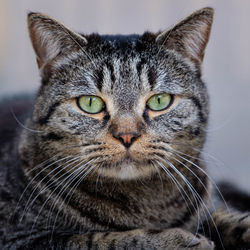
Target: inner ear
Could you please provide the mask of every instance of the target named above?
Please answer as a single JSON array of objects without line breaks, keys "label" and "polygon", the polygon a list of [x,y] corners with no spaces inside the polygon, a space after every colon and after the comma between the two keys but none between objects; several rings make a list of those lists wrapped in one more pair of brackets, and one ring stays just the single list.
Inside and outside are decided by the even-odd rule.
[{"label": "inner ear", "polygon": [[176,25],[171,29],[163,32],[158,35],[156,39],[156,42],[168,49],[174,50],[179,53],[183,56],[190,59],[196,64],[200,65],[203,59],[205,50],[209,37],[213,20],[213,14],[214,12],[212,8],[204,8],[194,13]]},{"label": "inner ear", "polygon": [[73,49],[73,48],[80,49],[78,48],[87,44],[86,38],[72,31],[67,28],[62,24],[55,20],[45,15],[38,13],[30,13],[28,16],[28,26],[30,37],[35,53],[36,53],[38,65],[40,69],[50,62],[60,54],[64,53]]}]

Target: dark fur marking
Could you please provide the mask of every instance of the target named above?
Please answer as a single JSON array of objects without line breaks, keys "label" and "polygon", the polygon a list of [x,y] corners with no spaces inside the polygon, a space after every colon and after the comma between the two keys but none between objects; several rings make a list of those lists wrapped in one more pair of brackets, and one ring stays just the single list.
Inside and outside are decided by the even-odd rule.
[{"label": "dark fur marking", "polygon": [[151,91],[154,87],[156,82],[157,76],[155,70],[153,68],[149,68],[148,73],[148,79],[151,89]]},{"label": "dark fur marking", "polygon": [[106,61],[106,65],[108,69],[110,72],[111,82],[112,80],[111,90],[113,88],[113,84],[116,80],[114,72],[114,67],[111,63],[107,62]]},{"label": "dark fur marking", "polygon": [[49,140],[58,141],[62,139],[63,139],[63,137],[59,135],[52,132],[50,132],[50,133],[44,136],[42,136],[42,139],[45,140]]},{"label": "dark fur marking", "polygon": [[250,214],[248,214],[244,216],[238,220],[238,222],[242,222],[242,221],[250,216]]},{"label": "dark fur marking", "polygon": [[41,125],[46,125],[44,124],[48,123],[49,119],[55,110],[58,105],[59,107],[60,102],[57,102],[55,103],[50,107],[48,112],[46,116],[39,119],[38,123]]},{"label": "dark fur marking", "polygon": [[146,108],[143,114],[143,117],[145,121],[148,125],[150,124],[150,120],[148,115],[148,111]]},{"label": "dark fur marking", "polygon": [[110,235],[110,232],[107,232],[103,234],[103,239],[104,239]]},{"label": "dark fur marking", "polygon": [[116,248],[115,247],[116,241],[114,238],[110,243],[107,249],[108,250],[115,250]]},{"label": "dark fur marking", "polygon": [[168,152],[169,152],[169,150],[162,146],[155,146],[149,145],[150,148],[162,150]]},{"label": "dark fur marking", "polygon": [[[113,221],[110,221],[109,218],[102,218],[97,215],[95,210],[93,211],[88,209],[82,210],[80,211],[83,217],[85,217],[91,221],[92,223],[101,225],[102,226],[107,227],[121,231],[124,231],[132,229],[130,228],[125,225],[121,225],[117,224]],[[76,210],[79,210],[78,205],[74,203],[72,202],[71,204],[73,208],[74,206]]]},{"label": "dark fur marking", "polygon": [[112,195],[112,196],[107,194],[106,196],[105,193],[101,192],[102,191],[98,192],[96,189],[92,189],[91,187],[92,183],[88,183],[88,182],[86,179],[85,182],[83,186],[79,186],[83,188],[81,189],[85,194],[89,196],[93,199],[95,199],[97,198],[103,201],[109,201],[113,203],[118,207],[125,209],[125,205],[123,204],[127,204],[129,201],[128,197],[126,196],[122,193],[117,193]]},{"label": "dark fur marking", "polygon": [[135,237],[134,237],[131,243],[131,245],[132,249],[136,249],[138,241]]},{"label": "dark fur marking", "polygon": [[[189,221],[190,217],[194,216],[193,215],[193,213],[195,211],[192,211],[192,213],[191,214],[189,210],[187,211],[186,211],[180,219],[178,219],[171,224],[170,227],[172,228],[179,227],[183,225],[188,221]],[[200,201],[198,199],[197,203],[200,205]],[[192,207],[189,209],[192,210],[196,209]]]},{"label": "dark fur marking", "polygon": [[148,154],[151,155],[156,155],[162,158],[163,159],[165,159],[166,156],[163,154],[156,152]]},{"label": "dark fur marking", "polygon": [[128,35],[101,35],[100,37],[105,40],[114,42],[115,41],[120,42],[125,41],[129,41],[130,39],[130,41],[134,40],[135,41],[139,39],[140,35],[136,34],[132,34]]},{"label": "dark fur marking", "polygon": [[200,122],[202,123],[206,123],[207,120],[204,116],[202,112],[202,107],[200,101],[197,99],[199,98],[193,97],[191,99],[195,105],[198,109],[199,110],[199,114]]},{"label": "dark fur marking", "polygon": [[101,151],[105,149],[105,147],[97,147],[99,148],[95,148],[87,150],[86,151],[85,153],[88,154],[95,152]]},{"label": "dark fur marking", "polygon": [[101,126],[102,128],[105,127],[108,122],[110,118],[110,115],[109,114],[105,109],[104,114],[103,120]]},{"label": "dark fur marking", "polygon": [[91,250],[93,245],[93,239],[94,233],[89,233],[88,235],[87,244],[86,242],[87,248],[87,249]]},{"label": "dark fur marking", "polygon": [[[49,80],[49,79],[47,76],[45,79],[44,77],[41,81],[41,84],[45,86],[48,84]],[[42,91],[38,93],[40,94],[38,95],[42,95]]]},{"label": "dark fur marking", "polygon": [[236,239],[237,241],[242,242],[242,235],[246,232],[247,228],[238,226],[239,227],[237,227],[233,230],[232,234]]},{"label": "dark fur marking", "polygon": [[181,126],[181,123],[178,121],[172,121],[172,123],[178,126]]},{"label": "dark fur marking", "polygon": [[102,219],[98,217],[93,215],[94,212],[88,212],[84,211],[82,215],[86,217],[92,221],[92,222],[100,225],[106,227],[112,228],[117,230],[122,231],[130,230],[132,228],[130,228],[125,225],[119,225],[113,222],[103,219]]},{"label": "dark fur marking", "polygon": [[198,126],[197,128],[191,129],[190,128],[189,134],[194,136],[195,137],[199,136],[201,132],[200,128]]},{"label": "dark fur marking", "polygon": [[163,232],[163,230],[159,229],[150,229],[146,232],[149,234],[158,234]]}]

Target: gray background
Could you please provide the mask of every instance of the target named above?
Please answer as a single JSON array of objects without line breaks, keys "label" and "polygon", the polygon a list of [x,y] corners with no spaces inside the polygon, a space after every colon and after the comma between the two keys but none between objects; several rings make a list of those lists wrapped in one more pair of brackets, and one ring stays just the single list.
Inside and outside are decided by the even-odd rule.
[{"label": "gray background", "polygon": [[203,78],[207,83],[211,99],[211,112],[207,143],[204,150],[209,166],[210,174],[216,179],[229,179],[241,186],[250,190],[250,134],[249,130],[250,114],[250,72],[249,68],[250,52],[250,0],[220,0],[214,1],[210,0],[91,0],[87,1],[83,0],[45,0],[41,1],[33,0],[0,0],[0,96],[12,95],[18,93],[34,93],[39,87],[39,77],[33,52],[28,36],[26,25],[26,15],[29,10],[43,12],[59,20],[74,30],[86,33],[94,32],[107,33],[141,33],[146,30],[156,31],[167,28],[199,8],[210,6],[215,8],[215,19],[203,66]]}]

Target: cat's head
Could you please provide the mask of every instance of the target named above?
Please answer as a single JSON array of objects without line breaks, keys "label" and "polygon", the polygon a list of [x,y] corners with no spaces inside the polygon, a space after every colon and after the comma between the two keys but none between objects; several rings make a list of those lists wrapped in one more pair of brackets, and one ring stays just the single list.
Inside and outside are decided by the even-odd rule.
[{"label": "cat's head", "polygon": [[81,157],[83,164],[95,166],[92,171],[103,177],[108,177],[122,179],[132,179],[157,173],[157,169],[164,161],[166,166],[175,160],[177,152],[181,153],[195,155],[203,146],[208,115],[208,98],[206,88],[201,79],[201,65],[209,36],[213,17],[213,9],[206,8],[194,13],[169,30],[155,34],[147,32],[142,35],[129,35],[105,36],[96,34],[82,35],[75,33],[50,17],[36,13],[30,13],[28,17],[28,24],[31,40],[36,54],[42,80],[42,84],[35,105],[32,123],[33,128],[42,133],[27,133],[26,138],[31,145],[21,147],[27,151],[39,147],[32,154],[38,162],[58,154],[62,157]]}]

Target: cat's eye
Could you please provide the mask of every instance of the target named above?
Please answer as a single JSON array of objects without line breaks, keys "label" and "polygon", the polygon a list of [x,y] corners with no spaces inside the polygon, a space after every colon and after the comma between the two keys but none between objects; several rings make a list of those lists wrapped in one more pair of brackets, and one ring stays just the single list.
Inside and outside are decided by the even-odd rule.
[{"label": "cat's eye", "polygon": [[82,96],[77,99],[77,103],[78,107],[84,111],[85,112],[91,114],[95,114],[99,113],[104,110],[105,106],[105,104],[103,100],[100,97],[96,96]]},{"label": "cat's eye", "polygon": [[152,110],[155,111],[161,111],[168,108],[171,104],[173,99],[172,95],[165,93],[160,93],[162,94],[157,94],[150,97],[147,102],[147,107]]}]

